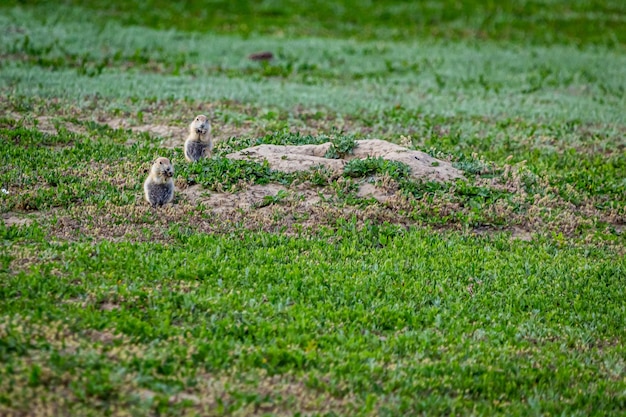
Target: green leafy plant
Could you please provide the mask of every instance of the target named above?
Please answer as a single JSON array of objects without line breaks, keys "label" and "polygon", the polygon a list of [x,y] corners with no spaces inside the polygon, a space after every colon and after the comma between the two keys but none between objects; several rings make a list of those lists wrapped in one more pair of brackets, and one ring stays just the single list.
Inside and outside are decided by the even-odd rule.
[{"label": "green leafy plant", "polygon": [[274,195],[267,195],[263,197],[262,201],[256,203],[255,207],[259,208],[268,206],[273,205],[280,204],[285,201],[288,196],[288,192],[284,190],[280,190]]},{"label": "green leafy plant", "polygon": [[331,140],[331,144],[328,150],[324,156],[327,158],[338,159],[344,158],[348,155],[352,153],[352,151],[356,145],[355,140],[353,136],[339,136]]},{"label": "green leafy plant", "polygon": [[372,175],[379,175],[386,174],[395,180],[407,178],[410,174],[410,169],[406,164],[396,161],[388,160],[378,157],[377,158],[369,157],[362,159],[351,159],[344,167],[344,175],[350,177],[364,177]]}]

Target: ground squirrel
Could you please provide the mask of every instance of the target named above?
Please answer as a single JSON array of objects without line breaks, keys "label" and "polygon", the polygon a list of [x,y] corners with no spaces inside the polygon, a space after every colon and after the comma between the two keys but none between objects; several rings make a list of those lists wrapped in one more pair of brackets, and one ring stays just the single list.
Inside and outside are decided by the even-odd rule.
[{"label": "ground squirrel", "polygon": [[210,135],[211,131],[211,126],[206,116],[202,115],[198,115],[189,126],[189,135],[184,144],[184,152],[186,160],[190,162],[194,162],[204,157],[210,157],[212,149],[212,143]]},{"label": "ground squirrel", "polygon": [[155,161],[147,178],[144,183],[144,187],[145,199],[154,207],[159,207],[172,201],[174,196],[174,183],[172,179],[174,172],[173,167],[169,159],[164,157],[159,157]]}]

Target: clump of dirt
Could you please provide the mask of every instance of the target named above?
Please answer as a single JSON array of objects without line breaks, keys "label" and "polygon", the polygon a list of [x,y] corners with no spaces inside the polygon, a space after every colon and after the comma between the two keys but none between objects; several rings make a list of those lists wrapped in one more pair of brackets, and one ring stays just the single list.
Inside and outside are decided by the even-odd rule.
[{"label": "clump of dirt", "polygon": [[290,173],[309,169],[315,166],[323,166],[334,172],[342,171],[345,164],[349,161],[355,159],[363,159],[369,157],[380,157],[384,159],[401,162],[409,166],[413,178],[423,179],[442,182],[449,181],[462,177],[462,172],[452,166],[450,162],[435,158],[423,152],[409,149],[383,140],[357,140],[352,152],[341,159],[326,158],[325,156],[331,145],[330,142],[318,145],[287,146],[275,145],[261,145],[252,147],[227,155],[228,158],[237,159],[248,159],[258,161],[266,160],[272,169]]},{"label": "clump of dirt", "polygon": [[268,51],[262,51],[264,52],[260,52],[249,54],[248,59],[255,61],[268,61],[273,59],[274,58],[274,54],[272,52]]}]

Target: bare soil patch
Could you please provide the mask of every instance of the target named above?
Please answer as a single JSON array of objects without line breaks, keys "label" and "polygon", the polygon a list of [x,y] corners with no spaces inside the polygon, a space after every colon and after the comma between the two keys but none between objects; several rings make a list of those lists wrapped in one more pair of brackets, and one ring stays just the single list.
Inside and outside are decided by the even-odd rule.
[{"label": "bare soil patch", "polygon": [[[268,375],[265,371],[261,371],[257,374],[217,375],[206,374],[197,376],[198,382],[197,387],[187,392],[183,391],[169,397],[170,403],[186,402],[195,409],[201,410],[214,408],[220,403],[230,404],[234,399],[231,392],[239,392],[265,399],[260,402],[248,405],[241,409],[238,414],[252,416],[269,414],[279,416],[288,416],[293,414],[293,409],[305,414],[314,412],[322,414],[338,413],[342,416],[359,405],[358,399],[351,393],[344,396],[333,395],[323,389],[315,389],[306,385],[304,377],[297,377],[291,374],[275,375]],[[143,396],[149,399],[155,394],[143,392]]]},{"label": "bare soil patch", "polygon": [[[467,212],[466,208],[443,198],[432,201],[425,199],[415,200],[377,184],[362,182],[358,192],[363,198],[373,198],[379,201],[362,205],[350,205],[330,187],[318,187],[307,183],[287,187],[276,184],[251,186],[236,193],[209,193],[196,186],[177,191],[176,203],[155,210],[138,199],[134,204],[113,207],[79,206],[57,212],[55,223],[49,225],[49,236],[64,241],[99,240],[145,242],[172,242],[189,233],[201,233],[218,234],[248,231],[259,231],[297,236],[335,227],[342,221],[353,222],[358,229],[370,224],[391,224],[403,228],[426,226],[438,230],[455,230],[461,232],[467,229],[465,222],[454,219],[457,212]],[[491,235],[509,232],[512,240],[530,241],[547,233],[556,232],[572,237],[589,238],[594,234],[579,234],[577,224],[590,221],[584,217],[575,216],[564,223],[530,213],[506,212],[508,223],[497,225],[503,214],[494,209],[488,209],[486,223],[471,228],[467,233],[479,235]],[[593,240],[585,243],[614,246],[621,253],[619,241],[611,242]],[[424,218],[452,218],[449,222],[434,224]],[[180,227],[172,229],[172,224]]]},{"label": "bare soil patch", "polygon": [[32,213],[30,217],[24,214],[19,213],[7,212],[9,213],[4,213],[0,215],[5,226],[11,226],[15,225],[20,226],[27,225],[31,224],[33,220]]},{"label": "bare soil patch", "polygon": [[103,330],[101,331],[93,329],[89,329],[84,332],[86,336],[94,342],[98,342],[104,344],[109,344],[113,343],[117,339],[121,339],[121,337],[116,335],[108,330]]},{"label": "bare soil patch", "polygon": [[512,239],[514,239],[524,241],[532,241],[533,237],[533,233],[529,231],[523,229],[519,227],[514,227],[512,230],[512,236],[511,234]]},{"label": "bare soil patch", "polygon": [[[128,119],[116,118],[102,120],[103,122],[113,129],[129,129],[136,133],[147,133],[154,137],[163,138],[163,146],[168,147],[175,147],[183,144],[186,133],[186,127],[158,124],[151,124],[131,125]],[[131,144],[136,141],[129,140],[127,144]]]},{"label": "bare soil patch", "polygon": [[248,209],[262,204],[264,198],[268,196],[274,196],[280,191],[286,191],[287,187],[277,184],[269,184],[265,185],[253,185],[243,191],[236,193],[206,193],[204,189],[199,185],[195,185],[187,188],[180,192],[187,197],[192,204],[202,203],[217,213],[226,213],[236,209]]},{"label": "bare soil patch", "polygon": [[378,201],[382,203],[386,202],[395,194],[386,189],[378,187],[374,184],[365,182],[359,185],[359,189],[356,195],[360,198],[373,198]]},{"label": "bare soil patch", "polygon": [[35,129],[43,133],[51,135],[57,135],[60,131],[56,126],[61,127],[71,132],[78,134],[87,134],[87,130],[83,126],[67,121],[62,121],[53,116],[40,116],[32,118],[30,117],[24,117],[23,115],[15,113],[9,113],[8,117],[18,120],[22,120],[25,127]]},{"label": "bare soil patch", "polygon": [[[210,193],[204,190],[201,185],[195,185],[179,191],[181,195],[193,205],[201,204],[210,209],[216,214],[229,216],[235,211],[246,211],[257,210],[271,205],[288,206],[297,210],[307,210],[312,206],[332,198],[332,194],[329,190],[312,186],[308,182],[288,187],[274,183],[263,185],[252,185],[243,190],[233,193],[226,192],[222,193]],[[276,197],[283,191],[284,198]],[[276,203],[273,203],[270,197],[277,199]]]}]

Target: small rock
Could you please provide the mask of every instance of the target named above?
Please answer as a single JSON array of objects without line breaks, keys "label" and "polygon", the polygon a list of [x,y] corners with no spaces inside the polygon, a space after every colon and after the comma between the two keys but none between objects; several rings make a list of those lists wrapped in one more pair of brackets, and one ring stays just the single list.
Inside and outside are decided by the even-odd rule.
[{"label": "small rock", "polygon": [[253,53],[248,56],[249,59],[255,61],[267,61],[273,59],[273,53],[268,51],[264,51],[264,52]]}]

